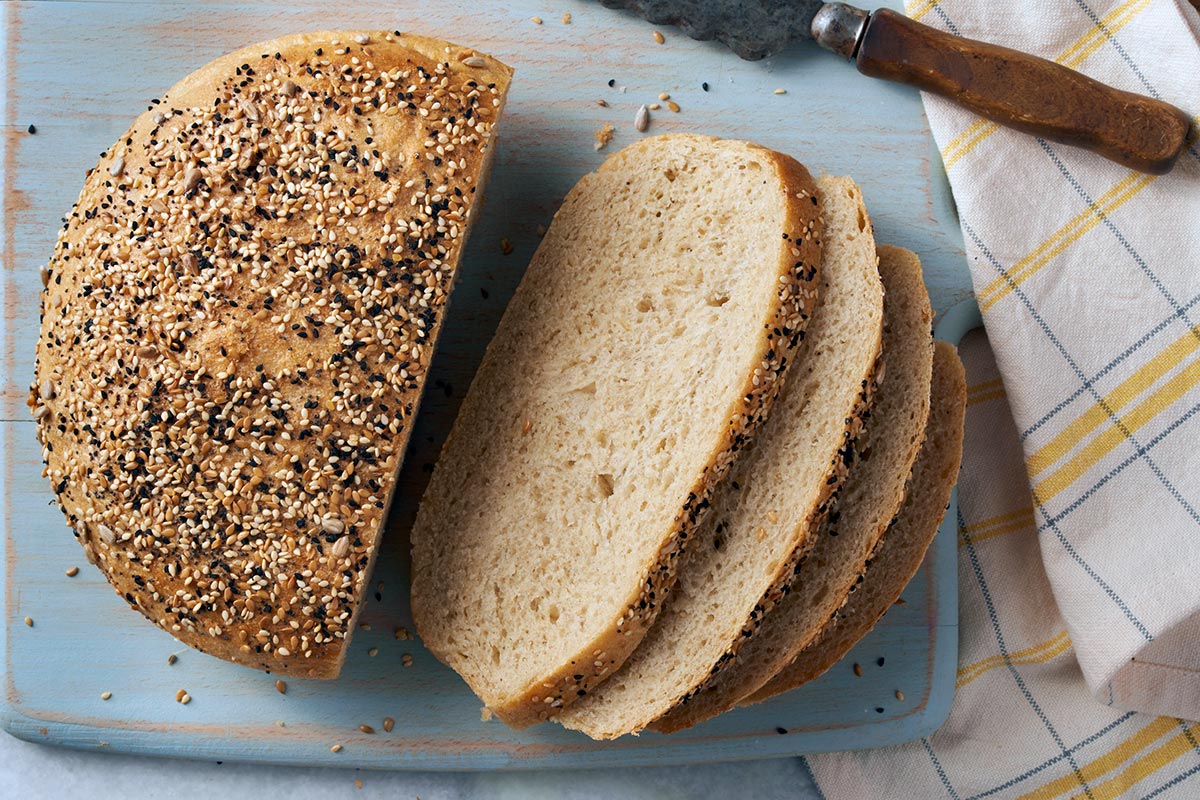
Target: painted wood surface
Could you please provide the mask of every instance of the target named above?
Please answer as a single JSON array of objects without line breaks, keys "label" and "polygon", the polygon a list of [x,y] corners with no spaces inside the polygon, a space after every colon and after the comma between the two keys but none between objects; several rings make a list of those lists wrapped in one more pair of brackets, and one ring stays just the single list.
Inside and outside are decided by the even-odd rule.
[{"label": "painted wood surface", "polygon": [[[644,21],[579,0],[545,6],[529,0],[502,3],[442,2],[141,2],[10,2],[3,5],[4,136],[0,143],[4,333],[0,373],[0,430],[3,458],[3,698],[3,724],[21,738],[80,747],[205,758],[390,768],[471,769],[659,764],[761,757],[888,744],[929,733],[947,714],[954,682],[956,613],[954,531],[943,529],[922,571],[881,626],[824,679],[765,705],[737,711],[671,738],[650,734],[602,745],[549,725],[518,733],[480,719],[480,704],[458,678],[415,643],[392,636],[407,621],[407,533],[427,472],[492,331],[560,197],[606,155],[593,149],[593,132],[609,121],[617,131],[609,151],[635,140],[634,112],[667,91],[682,110],[653,112],[650,133],[692,131],[747,138],[795,155],[816,171],[853,175],[861,183],[879,240],[909,247],[921,254],[935,309],[944,310],[971,293],[950,195],[915,92],[863,78],[832,55],[803,44],[766,63],[743,63],[717,45],[694,42],[667,28],[660,46]],[[335,683],[293,680],[281,695],[273,678],[187,650],[132,612],[85,561],[44,481],[32,423],[24,406],[37,330],[39,269],[51,252],[60,219],[78,193],[85,172],[151,99],[191,70],[238,46],[290,32],[341,27],[417,30],[489,51],[517,69],[483,215],[471,239],[376,571],[377,594],[370,597],[343,676]],[[180,688],[195,698],[185,707],[173,699]],[[395,718],[394,731],[383,732],[383,718]],[[848,665],[862,663],[861,679]]]}]

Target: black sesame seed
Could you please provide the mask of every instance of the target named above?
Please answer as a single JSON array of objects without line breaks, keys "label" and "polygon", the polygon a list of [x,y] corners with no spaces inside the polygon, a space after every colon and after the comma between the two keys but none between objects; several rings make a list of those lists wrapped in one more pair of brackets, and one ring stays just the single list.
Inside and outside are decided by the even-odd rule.
[{"label": "black sesame seed", "polygon": [[884,657],[880,657],[876,660],[877,666],[882,667],[883,667],[885,663],[885,659]]},{"label": "black sesame seed", "polygon": [[607,83],[607,84],[610,88],[615,87],[615,79],[609,79]]},{"label": "black sesame seed", "polygon": [[701,87],[703,91],[708,92],[709,90],[709,84],[706,82],[702,82]]},{"label": "black sesame seed", "polygon": [[37,130],[35,125],[31,124],[30,124],[27,129],[28,134],[36,134]]},{"label": "black sesame seed", "polygon": [[776,727],[776,733],[782,735],[786,735],[788,732],[785,728],[781,727]]},{"label": "black sesame seed", "polygon": [[880,714],[884,713],[885,708],[881,707],[876,707],[875,710],[876,713]]}]

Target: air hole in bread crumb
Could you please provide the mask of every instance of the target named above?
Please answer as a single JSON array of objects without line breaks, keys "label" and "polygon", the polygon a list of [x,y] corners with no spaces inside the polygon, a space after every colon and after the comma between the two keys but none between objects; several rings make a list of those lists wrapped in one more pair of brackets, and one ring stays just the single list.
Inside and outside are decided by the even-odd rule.
[{"label": "air hole in bread crumb", "polygon": [[654,309],[654,305],[648,296],[644,296],[641,300],[639,300],[636,306],[637,310],[641,312],[647,312]]},{"label": "air hole in bread crumb", "polygon": [[866,218],[863,207],[860,204],[857,209],[857,223],[860,231],[866,231],[868,224],[867,218]]},{"label": "air hole in bread crumb", "polygon": [[663,172],[665,178],[670,182],[672,182],[676,179],[677,175],[673,169],[668,169]]},{"label": "air hole in bread crumb", "polygon": [[560,611],[557,605],[552,604],[548,610],[548,617],[551,623],[557,623],[560,616]]},{"label": "air hole in bread crumb", "polygon": [[706,302],[708,306],[715,307],[720,307],[726,304],[730,300],[728,293],[714,293],[710,294]]},{"label": "air hole in bread crumb", "polygon": [[598,484],[601,492],[604,497],[611,497],[614,492],[614,483],[612,474],[602,473],[597,475]]},{"label": "air hole in bread crumb", "polygon": [[498,665],[500,662],[500,651],[494,644],[491,648],[491,657],[494,664]]},{"label": "air hole in bread crumb", "polygon": [[597,388],[595,381],[593,381],[572,391],[578,393],[588,394],[592,395],[596,394]]}]

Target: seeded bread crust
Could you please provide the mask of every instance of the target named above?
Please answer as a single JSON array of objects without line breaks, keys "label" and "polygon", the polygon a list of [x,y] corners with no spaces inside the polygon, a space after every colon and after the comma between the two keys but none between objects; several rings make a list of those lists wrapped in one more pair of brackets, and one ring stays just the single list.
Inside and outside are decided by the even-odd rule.
[{"label": "seeded bread crust", "polygon": [[888,299],[886,306],[883,360],[888,375],[880,375],[883,393],[855,446],[857,463],[851,465],[850,476],[837,501],[848,508],[834,505],[804,559],[796,561],[794,575],[796,579],[772,610],[758,618],[759,635],[748,642],[725,670],[653,726],[656,731],[670,732],[694,725],[736,705],[742,698],[765,684],[814,638],[860,580],[861,566],[902,504],[907,479],[921,445],[928,418],[933,349],[929,329],[932,316],[918,261],[913,254],[898,247],[880,246],[880,269]]},{"label": "seeded bread crust", "polygon": [[[777,289],[769,314],[758,331],[756,367],[746,375],[741,391],[722,416],[724,433],[713,445],[670,530],[665,531],[655,552],[642,564],[643,581],[620,603],[624,610],[585,646],[511,694],[503,695],[487,690],[475,672],[488,666],[474,664],[447,641],[445,626],[437,618],[446,601],[437,587],[436,575],[444,574],[431,549],[439,538],[451,533],[436,530],[440,514],[439,494],[461,489],[446,482],[447,462],[457,458],[464,416],[472,407],[470,393],[485,392],[494,340],[445,446],[414,526],[413,618],[425,645],[439,658],[460,672],[495,715],[511,726],[520,728],[550,719],[617,669],[642,639],[674,582],[678,558],[705,512],[714,486],[769,412],[782,386],[782,375],[801,339],[817,298],[822,226],[814,182],[805,168],[792,158],[749,143],[725,143],[713,137],[679,135],[651,137],[609,158],[600,171],[620,170],[633,152],[680,142],[699,149],[710,146],[744,146],[776,174],[788,226],[778,244]],[[526,278],[504,316],[522,313],[522,293],[538,291]],[[584,190],[586,177],[571,193]]]},{"label": "seeded bread crust", "polygon": [[[761,616],[786,590],[793,573],[793,550],[806,551],[852,461],[853,444],[870,408],[875,386],[872,376],[879,362],[883,316],[883,289],[879,281],[873,237],[858,190],[849,180],[821,177],[817,183],[826,226],[820,303],[787,375],[784,390],[753,448],[735,465],[714,497],[712,515],[696,531],[693,549],[681,560],[682,583],[663,605],[664,611],[625,667],[559,716],[562,725],[602,740],[641,730],[687,697],[727,663],[754,632]],[[780,514],[756,507],[764,498],[747,492],[779,470],[789,470],[796,492],[778,497]]]},{"label": "seeded bread crust", "polygon": [[769,682],[742,702],[743,706],[760,702],[819,678],[871,630],[898,599],[917,571],[942,522],[961,463],[966,390],[964,369],[953,345],[935,341],[931,412],[925,440],[910,477],[904,504],[875,548],[863,571],[863,581],[811,644]]},{"label": "seeded bread crust", "polygon": [[84,551],[127,602],[184,643],[220,658],[285,675],[328,678],[338,675],[370,570],[487,161],[512,70],[489,57],[434,39],[387,31],[336,31],[287,36],[227,54],[187,77],[153,103],[90,172],[43,275],[42,326],[30,399],[50,483]]}]

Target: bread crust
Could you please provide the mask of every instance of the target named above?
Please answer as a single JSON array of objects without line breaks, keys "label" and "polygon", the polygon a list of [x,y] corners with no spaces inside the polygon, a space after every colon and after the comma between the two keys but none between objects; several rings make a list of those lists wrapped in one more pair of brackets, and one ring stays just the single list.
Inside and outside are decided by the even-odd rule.
[{"label": "bread crust", "polygon": [[[521,728],[547,720],[616,670],[636,647],[652,623],[675,580],[677,562],[699,520],[708,509],[712,489],[767,415],[782,386],[782,375],[799,343],[817,299],[822,229],[815,183],[805,167],[790,157],[754,144],[749,144],[778,174],[790,227],[788,239],[780,243],[777,270],[779,285],[776,301],[758,333],[759,367],[746,377],[737,401],[731,403],[725,415],[725,436],[714,443],[705,468],[692,487],[687,502],[653,557],[643,566],[644,581],[623,600],[623,611],[602,633],[553,670],[533,681],[509,698],[484,698],[491,712],[512,727]],[[437,643],[436,632],[423,625],[423,606],[441,601],[421,593],[420,569],[414,554],[413,614],[418,630],[426,644],[443,661],[448,659]],[[716,141],[716,137],[686,134],[671,138]],[[647,138],[634,147],[648,147],[663,136]],[[612,157],[600,169],[614,169]]]},{"label": "bread crust", "polygon": [[[863,570],[864,584],[876,584],[870,593],[860,587],[789,665],[758,690],[743,700],[742,706],[758,703],[818,678],[838,661],[860,640],[868,634],[896,601],[917,572],[943,518],[961,464],[966,388],[963,366],[953,346],[940,340],[935,343],[931,416],[922,450],[913,468],[903,506],[885,533],[875,545]],[[871,570],[872,564],[885,564],[886,571]]]},{"label": "bread crust", "polygon": [[438,40],[389,31],[327,31],[287,36],[227,54],[183,79],[147,109],[89,173],[47,268],[35,380],[30,396],[48,475],[67,519],[88,555],[127,602],[181,641],[219,658],[286,675],[332,678],[341,670],[474,208],[512,70],[488,56]]}]

